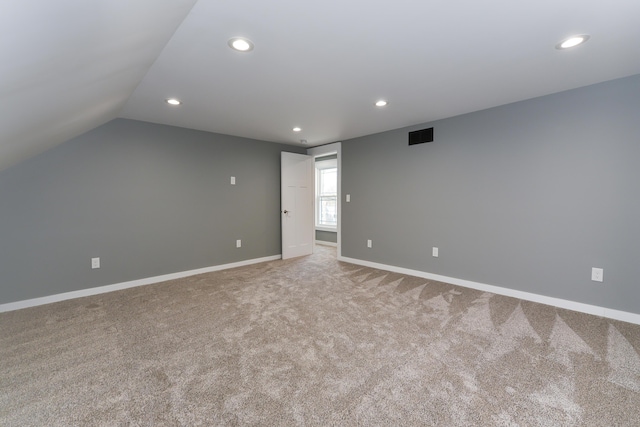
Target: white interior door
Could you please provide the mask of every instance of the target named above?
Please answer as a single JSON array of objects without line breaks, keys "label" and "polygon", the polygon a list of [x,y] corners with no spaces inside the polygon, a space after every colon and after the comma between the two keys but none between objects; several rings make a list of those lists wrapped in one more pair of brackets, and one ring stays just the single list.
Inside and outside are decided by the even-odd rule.
[{"label": "white interior door", "polygon": [[313,157],[300,154],[281,152],[281,207],[282,229],[282,258],[285,259],[313,253],[314,231],[314,190],[313,167]]}]

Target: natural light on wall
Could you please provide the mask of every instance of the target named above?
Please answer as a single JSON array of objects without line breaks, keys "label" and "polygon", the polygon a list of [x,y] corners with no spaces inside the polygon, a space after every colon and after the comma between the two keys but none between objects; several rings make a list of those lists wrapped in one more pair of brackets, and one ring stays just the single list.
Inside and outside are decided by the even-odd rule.
[{"label": "natural light on wall", "polygon": [[318,161],[316,163],[316,228],[336,229],[337,225],[337,159],[330,159],[332,160]]}]

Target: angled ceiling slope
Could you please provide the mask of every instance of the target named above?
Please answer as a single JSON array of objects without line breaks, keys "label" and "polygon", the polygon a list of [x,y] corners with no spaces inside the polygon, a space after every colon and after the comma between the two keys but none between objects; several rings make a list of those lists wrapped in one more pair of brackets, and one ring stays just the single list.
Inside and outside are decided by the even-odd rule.
[{"label": "angled ceiling slope", "polygon": [[2,2],[0,6],[0,54],[3,59],[0,64],[0,170],[10,166],[115,118],[130,95],[143,78],[177,28],[190,11],[196,0],[94,0],[88,1],[66,0],[22,0]]},{"label": "angled ceiling slope", "polygon": [[[532,2],[489,0],[414,1],[328,0],[314,2],[295,0],[90,0],[18,0],[0,2],[0,55],[0,170],[117,117],[122,117],[281,143],[317,145],[422,123],[640,73],[640,1],[539,0]],[[573,34],[590,34],[589,42],[564,52],[555,48],[557,43]],[[233,52],[226,43],[235,35],[250,38],[256,47],[247,53]],[[176,108],[165,104],[164,99],[177,96],[184,104]],[[390,102],[384,109],[373,106],[381,97]]]}]

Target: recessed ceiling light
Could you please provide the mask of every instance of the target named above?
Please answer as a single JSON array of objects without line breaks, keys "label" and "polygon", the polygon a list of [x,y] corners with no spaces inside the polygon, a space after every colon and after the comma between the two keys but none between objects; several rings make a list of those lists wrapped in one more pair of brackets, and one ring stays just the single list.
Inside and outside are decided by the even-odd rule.
[{"label": "recessed ceiling light", "polygon": [[170,99],[165,99],[165,102],[173,106],[177,106],[182,104],[182,102],[177,99],[173,98],[168,98]]},{"label": "recessed ceiling light", "polygon": [[292,130],[295,132],[300,132],[302,129],[299,127],[294,127]]},{"label": "recessed ceiling light", "polygon": [[556,49],[566,49],[580,45],[587,41],[590,37],[589,35],[576,35],[564,40],[556,45]]},{"label": "recessed ceiling light", "polygon": [[238,37],[234,37],[228,41],[228,45],[233,49],[237,51],[243,52],[247,52],[253,50],[254,46],[252,42],[245,38]]},{"label": "recessed ceiling light", "polygon": [[384,100],[380,100],[375,103],[375,105],[378,107],[383,107],[387,105],[388,103],[388,102]]}]

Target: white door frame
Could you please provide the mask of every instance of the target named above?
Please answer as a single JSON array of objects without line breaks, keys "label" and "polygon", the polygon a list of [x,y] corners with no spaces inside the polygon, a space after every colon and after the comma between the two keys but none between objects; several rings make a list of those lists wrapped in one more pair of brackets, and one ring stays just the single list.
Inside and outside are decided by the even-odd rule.
[{"label": "white door frame", "polygon": [[[331,154],[336,154],[338,167],[337,174],[337,208],[338,212],[337,225],[337,256],[339,260],[341,256],[341,225],[342,215],[341,176],[342,172],[341,157],[341,142],[340,142],[309,148],[306,153],[314,157],[320,157]],[[314,213],[316,208],[315,205],[315,190],[314,193]],[[314,220],[314,238],[315,236],[315,218]]]}]

